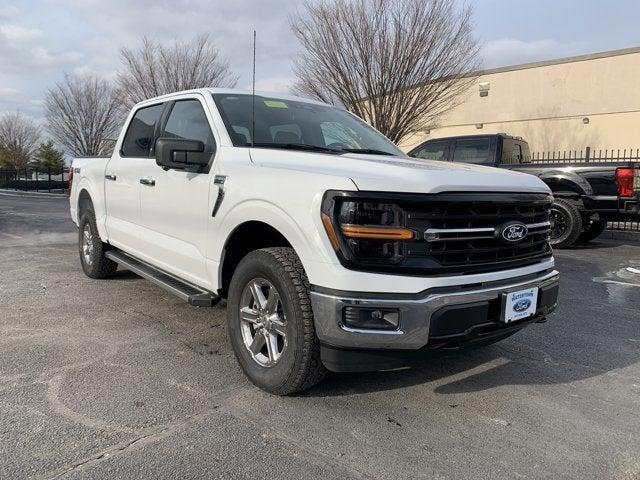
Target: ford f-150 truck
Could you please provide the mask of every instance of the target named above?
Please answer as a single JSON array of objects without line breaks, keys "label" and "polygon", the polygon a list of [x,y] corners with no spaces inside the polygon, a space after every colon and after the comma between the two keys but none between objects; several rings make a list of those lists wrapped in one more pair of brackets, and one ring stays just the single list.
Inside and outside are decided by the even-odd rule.
[{"label": "ford f-150 truck", "polygon": [[75,158],[70,203],[71,217],[79,228],[79,258],[85,274],[96,279],[112,276],[119,265],[144,277],[195,306],[209,307],[226,298],[229,341],[242,368],[252,383],[274,394],[290,394],[317,384],[327,371],[381,370],[409,365],[427,350],[488,344],[506,337],[534,322],[542,322],[556,308],[559,280],[548,241],[552,198],[548,187],[535,176],[472,165],[457,165],[409,158],[381,134],[347,111],[322,103],[285,95],[250,94],[226,89],[199,89],[159,97],[137,104],[130,113],[110,158]]},{"label": "ford f-150 truck", "polygon": [[551,244],[558,249],[591,241],[603,233],[608,221],[640,221],[640,163],[631,161],[605,162],[594,161],[579,163],[558,160],[536,163],[531,157],[528,144],[523,138],[500,134],[476,135],[431,139],[419,145],[408,153],[412,157],[484,165],[514,170],[535,175],[545,182],[551,189],[555,199],[551,212]]}]

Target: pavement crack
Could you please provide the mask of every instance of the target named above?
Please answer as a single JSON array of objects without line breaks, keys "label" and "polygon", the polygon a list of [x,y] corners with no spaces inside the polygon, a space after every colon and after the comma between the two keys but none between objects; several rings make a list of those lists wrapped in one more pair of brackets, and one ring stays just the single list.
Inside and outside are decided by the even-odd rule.
[{"label": "pavement crack", "polygon": [[51,479],[56,479],[83,468],[89,465],[98,463],[102,460],[126,451],[144,440],[151,439],[169,431],[169,427],[137,437],[127,442],[121,443],[102,451],[99,453],[74,464],[70,467],[50,477],[45,477]]},{"label": "pavement crack", "polygon": [[124,441],[102,450],[56,472],[51,474],[46,474],[39,478],[50,480],[57,479],[65,476],[71,473],[99,463],[108,459],[125,454],[129,451],[139,446],[149,444],[171,435],[180,430],[201,421],[210,416],[219,412],[221,404],[227,402],[231,399],[245,392],[246,387],[235,387],[227,390],[212,398],[211,401],[211,407],[207,411],[192,415],[173,423],[163,426],[145,430],[135,438]]}]

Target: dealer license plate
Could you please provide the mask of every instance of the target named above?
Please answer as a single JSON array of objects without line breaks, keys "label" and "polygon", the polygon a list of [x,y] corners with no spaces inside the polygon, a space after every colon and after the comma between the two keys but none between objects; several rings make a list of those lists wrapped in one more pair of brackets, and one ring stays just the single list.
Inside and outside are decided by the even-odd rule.
[{"label": "dealer license plate", "polygon": [[535,314],[537,308],[538,290],[538,286],[526,289],[510,292],[503,294],[502,322],[509,323],[527,318]]}]

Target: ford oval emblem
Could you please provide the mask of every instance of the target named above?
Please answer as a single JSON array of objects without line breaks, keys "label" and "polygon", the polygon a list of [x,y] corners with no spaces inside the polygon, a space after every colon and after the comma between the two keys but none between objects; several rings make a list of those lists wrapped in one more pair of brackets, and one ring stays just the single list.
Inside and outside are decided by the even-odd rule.
[{"label": "ford oval emblem", "polygon": [[528,232],[527,226],[521,223],[512,223],[507,225],[502,229],[501,236],[503,240],[509,243],[516,243],[521,241],[527,236]]},{"label": "ford oval emblem", "polygon": [[514,304],[513,303],[513,308],[514,312],[518,313],[526,311],[532,304],[532,300],[525,298],[518,301]]}]

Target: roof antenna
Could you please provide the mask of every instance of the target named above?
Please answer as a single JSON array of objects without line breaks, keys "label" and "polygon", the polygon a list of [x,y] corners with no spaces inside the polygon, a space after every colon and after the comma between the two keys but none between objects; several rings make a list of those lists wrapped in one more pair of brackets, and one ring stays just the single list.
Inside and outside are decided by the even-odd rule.
[{"label": "roof antenna", "polygon": [[251,143],[251,147],[254,148],[255,132],[255,94],[256,72],[256,29],[253,32],[253,67],[252,90],[252,122]]}]

